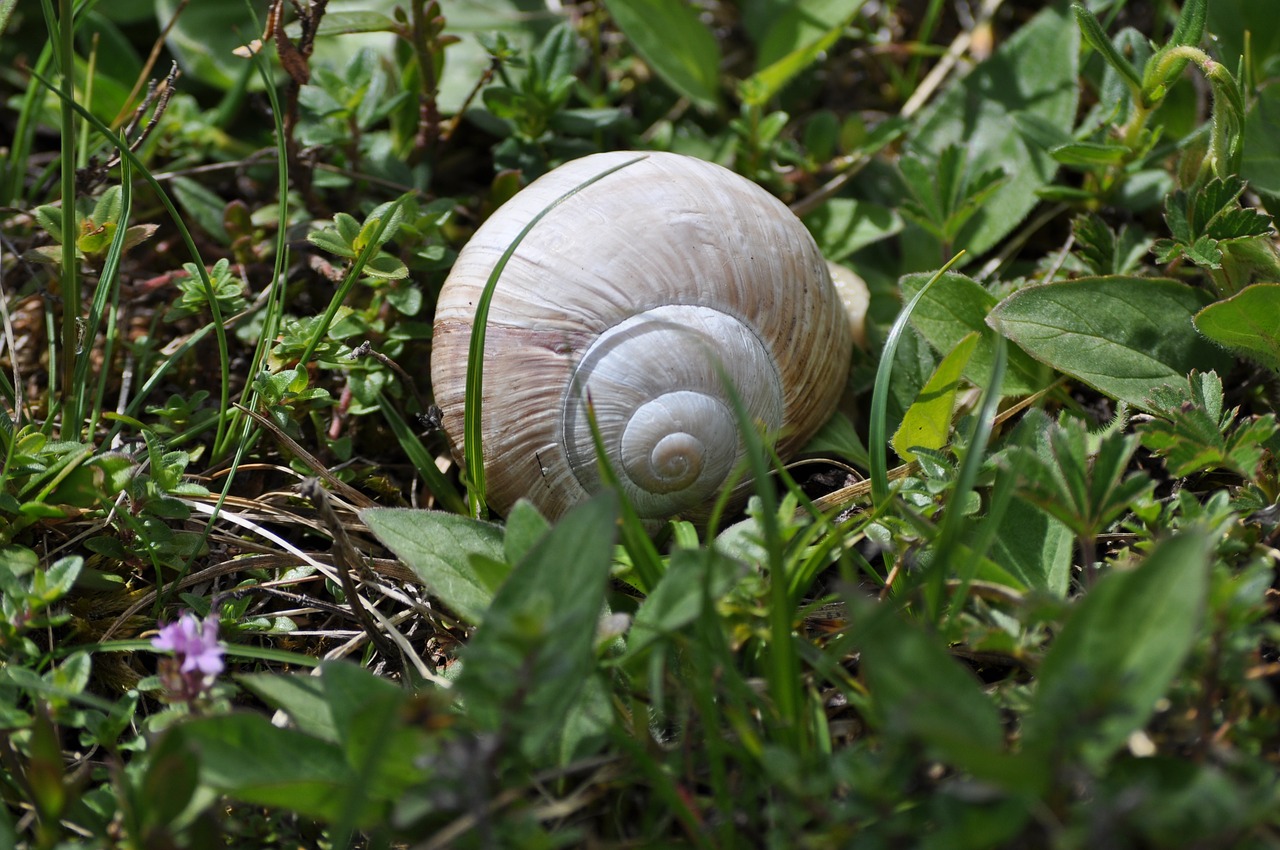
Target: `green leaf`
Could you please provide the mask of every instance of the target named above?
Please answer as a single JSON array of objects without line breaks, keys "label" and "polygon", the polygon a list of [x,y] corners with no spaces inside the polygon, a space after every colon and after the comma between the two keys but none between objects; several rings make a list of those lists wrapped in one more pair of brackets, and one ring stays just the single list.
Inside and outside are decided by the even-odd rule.
[{"label": "green leaf", "polygon": [[[123,206],[123,190],[121,186],[115,185],[107,188],[97,200],[90,218],[94,225],[100,226],[107,224],[118,224]],[[182,178],[175,178],[175,185]]]},{"label": "green leaf", "polygon": [[1191,318],[1208,299],[1202,291],[1171,280],[1113,276],[1081,279],[1025,288],[1008,297],[992,311],[987,323],[1039,361],[1076,378],[1110,396],[1145,410],[1151,390],[1175,377],[1180,378],[1194,369],[1226,371],[1231,362],[1222,352],[1204,341],[1192,328]]},{"label": "green leaf", "polygon": [[[920,301],[911,317],[912,326],[939,352],[952,351],[966,335],[975,331],[982,332],[982,336],[964,372],[965,377],[980,387],[991,375],[994,340],[987,325],[987,318],[998,300],[981,285],[965,275],[950,272],[942,276]],[[1048,382],[1043,368],[1024,352],[1015,349],[1010,352],[1008,369],[1001,390],[1004,395],[1024,395],[1038,391]],[[930,274],[913,274],[902,277],[900,284],[904,300],[910,299],[929,280]]]},{"label": "green leaf", "polygon": [[1055,640],[1037,672],[1038,684],[1030,711],[1024,717],[1024,738],[1028,749],[1078,751],[1095,771],[1150,718],[1159,699],[1164,695],[1198,637],[1208,588],[1209,542],[1201,533],[1187,533],[1160,543],[1135,570],[1111,572],[1089,591]]},{"label": "green leaf", "polygon": [[60,246],[63,241],[61,221],[61,207],[56,205],[44,205],[36,207],[33,211],[34,216],[39,226]]},{"label": "green leaf", "polygon": [[223,199],[201,184],[190,178],[178,176],[171,181],[174,197],[186,213],[208,234],[224,245],[230,245],[230,238],[226,229],[224,215],[227,204]]},{"label": "green leaf", "polygon": [[508,564],[515,564],[524,558],[533,547],[550,529],[551,525],[531,502],[521,498],[508,513],[506,519],[503,549],[505,559]]},{"label": "green leaf", "polygon": [[298,730],[324,741],[336,744],[339,740],[339,731],[334,722],[334,718],[324,695],[324,687],[319,678],[305,673],[283,675],[272,673],[251,673],[236,676],[237,681],[272,707],[285,712]]},{"label": "green leaf", "polygon": [[1131,152],[1127,146],[1089,142],[1073,142],[1053,147],[1050,151],[1051,156],[1061,164],[1086,167],[1095,167],[1121,164]]},{"label": "green leaf", "polygon": [[399,508],[370,508],[362,511],[360,516],[382,543],[394,552],[423,582],[431,592],[464,620],[474,624],[480,622],[493,597],[493,590],[476,573],[469,560],[469,555],[478,554],[494,559],[502,559],[502,532],[498,526],[455,514]]},{"label": "green leaf", "polygon": [[307,240],[312,244],[332,254],[353,260],[357,256],[357,252],[345,241],[338,231],[331,229],[311,231],[307,234]]},{"label": "green leaf", "polygon": [[696,105],[707,110],[715,109],[719,102],[719,70],[721,59],[719,47],[714,35],[702,22],[693,8],[678,0],[605,0],[605,6],[616,24],[640,55],[665,82]]},{"label": "green leaf", "polygon": [[[1004,455],[1003,464],[1018,476],[1019,492],[1031,502],[1066,525],[1077,535],[1092,540],[1123,514],[1140,495],[1155,486],[1149,477],[1139,472],[1127,475],[1130,460],[1137,446],[1137,437],[1110,430],[1098,437],[1089,434],[1084,423],[1076,418],[1045,427],[1044,442],[1039,451],[1020,446],[1009,449]],[[1029,417],[1044,419],[1043,414],[1031,413]]]},{"label": "green leaf", "polygon": [[1010,502],[1000,520],[1000,525],[989,553],[990,558],[1026,585],[1064,598],[1068,592],[1074,545],[1074,539],[1068,527],[1028,501],[1014,498]]},{"label": "green leaf", "polygon": [[975,256],[991,248],[1018,225],[1038,202],[1036,192],[1050,183],[1057,166],[1047,150],[1022,129],[1018,117],[1030,115],[1068,135],[1073,128],[1078,94],[1077,80],[1079,31],[1064,7],[1056,5],[1043,10],[999,47],[993,55],[951,86],[921,114],[911,141],[917,148],[939,153],[949,145],[960,145],[968,151],[969,169],[974,175],[1002,168],[1010,179],[998,188],[961,234],[957,245]]},{"label": "green leaf", "polygon": [[1159,417],[1144,423],[1139,427],[1143,444],[1165,458],[1170,472],[1181,477],[1211,469],[1226,468],[1248,480],[1254,477],[1265,452],[1265,444],[1276,431],[1275,419],[1272,415],[1250,418],[1233,429],[1236,411],[1223,412],[1223,390],[1221,380],[1215,372],[1204,374],[1194,373],[1186,380],[1159,388],[1152,396],[1152,406]]},{"label": "green leaf", "polygon": [[903,620],[901,613],[887,607],[876,609],[861,600],[851,608],[863,609],[855,620],[863,623],[857,634],[862,649],[860,668],[872,700],[874,722],[890,735],[911,737],[924,743],[935,755],[980,778],[1013,785],[1038,781],[1032,762],[1015,760],[1004,753],[1004,732],[996,704],[984,694],[975,676],[952,659],[938,638]]},{"label": "green leaf", "polygon": [[1116,275],[1125,274],[1137,268],[1150,248],[1151,241],[1137,228],[1122,224],[1119,231],[1113,231],[1098,215],[1090,213],[1073,219],[1073,231],[1079,256],[1095,275]]},{"label": "green leaf", "polygon": [[902,230],[903,222],[894,210],[869,202],[845,198],[833,198],[803,219],[828,261],[838,262],[861,248],[894,235]]},{"label": "green leaf", "polygon": [[1275,145],[1275,139],[1280,138],[1280,84],[1272,84],[1261,91],[1247,116],[1244,129],[1241,174],[1254,189],[1272,196],[1280,195],[1280,146]]},{"label": "green leaf", "polygon": [[[317,32],[318,36],[331,36],[373,32],[396,32],[399,28],[394,20],[378,12],[353,10],[347,11],[329,12],[322,18]],[[295,39],[300,35],[300,31],[292,34]]]},{"label": "green leaf", "polygon": [[757,70],[768,67],[789,56],[825,41],[831,29],[847,26],[866,0],[807,0],[803,3],[782,2],[769,9],[769,18],[757,51]]},{"label": "green leaf", "polygon": [[1247,357],[1275,371],[1280,372],[1280,284],[1268,283],[1250,286],[1233,296],[1204,308],[1194,316],[1194,325],[1205,337],[1232,351]]},{"label": "green leaf", "polygon": [[[361,788],[340,747],[293,729],[275,727],[268,718],[258,714],[238,713],[195,719],[172,728],[168,734],[176,739],[172,745],[189,749],[198,764],[200,785],[248,804],[277,807],[325,821],[335,821],[346,813],[349,798]],[[364,805],[356,820],[370,823],[379,817],[381,808]]]},{"label": "green leaf", "polygon": [[[669,565],[659,581],[637,610],[628,640],[625,659],[629,661],[642,656],[653,643],[693,622],[701,613],[730,591],[742,573],[741,565],[715,549],[677,549],[671,556]],[[723,534],[716,542],[724,540]]]},{"label": "green leaf", "polygon": [[947,443],[962,372],[968,364],[982,336],[980,332],[972,332],[963,338],[942,361],[907,412],[892,439],[894,449],[905,462],[916,460],[912,448],[941,449]]},{"label": "green leaf", "polygon": [[471,639],[462,656],[464,667],[457,684],[472,720],[481,729],[519,734],[520,749],[532,759],[542,753],[560,735],[561,727],[594,670],[594,640],[603,604],[617,530],[618,498],[610,492],[575,507],[535,544],[497,593],[481,627]]},{"label": "green leaf", "polygon": [[806,4],[792,6],[772,23],[760,48],[756,73],[742,82],[741,87],[744,101],[754,106],[762,106],[778,94],[790,80],[821,58],[839,39],[865,0],[810,0]]},{"label": "green leaf", "polygon": [[368,277],[380,280],[401,280],[409,277],[409,271],[406,265],[396,257],[389,254],[380,254],[370,258],[363,268],[363,274]]},{"label": "green leaf", "polygon": [[1135,95],[1139,92],[1142,86],[1140,73],[1127,59],[1123,57],[1112,43],[1094,14],[1081,4],[1072,4],[1072,10],[1075,15],[1084,40],[1117,72]]}]

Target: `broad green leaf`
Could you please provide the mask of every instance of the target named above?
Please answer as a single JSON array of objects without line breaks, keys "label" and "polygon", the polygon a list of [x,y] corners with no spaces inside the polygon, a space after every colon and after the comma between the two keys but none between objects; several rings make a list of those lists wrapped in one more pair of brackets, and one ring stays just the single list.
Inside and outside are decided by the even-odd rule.
[{"label": "broad green leaf", "polygon": [[[626,660],[634,659],[661,637],[672,633],[694,621],[706,606],[714,606],[717,600],[729,591],[742,572],[741,564],[715,549],[677,549],[671,556],[668,568],[637,610],[627,644]],[[723,535],[715,542],[721,543]]]},{"label": "broad green leaf", "polygon": [[1231,363],[1227,356],[1197,335],[1190,319],[1209,299],[1202,291],[1172,280],[1114,276],[1082,279],[1025,288],[1004,299],[992,312],[986,322],[1037,360],[1078,379],[1109,396],[1147,410],[1147,399],[1154,388],[1194,369],[1225,371]]},{"label": "broad green leaf", "polygon": [[1038,683],[1030,711],[1024,717],[1024,738],[1027,749],[1040,751],[1075,750],[1096,770],[1151,716],[1159,699],[1164,695],[1198,637],[1208,588],[1209,542],[1201,533],[1186,533],[1159,544],[1135,570],[1111,572],[1089,591],[1054,641],[1037,672]]},{"label": "broad green leaf", "polygon": [[904,223],[894,210],[873,203],[844,198],[834,198],[803,219],[828,261],[838,262],[861,248],[894,235],[902,229]]},{"label": "broad green leaf", "polygon": [[904,461],[909,462],[916,458],[911,448],[941,449],[947,443],[961,377],[981,338],[981,332],[972,332],[963,338],[942,361],[907,412],[892,439],[893,448]]},{"label": "broad green leaf", "polygon": [[719,47],[714,35],[701,21],[693,8],[680,0],[605,0],[605,5],[614,21],[636,50],[661,78],[700,108],[714,109],[719,103],[719,69],[721,58]]},{"label": "broad green leaf", "polygon": [[[987,317],[997,303],[997,298],[975,281],[962,274],[947,272],[923,297],[911,317],[912,326],[938,351],[952,351],[965,336],[974,331],[982,331],[982,336],[964,372],[965,377],[981,387],[991,373],[994,341],[989,336]],[[1009,366],[1001,390],[1006,395],[1023,395],[1038,391],[1049,382],[1044,369],[1024,352],[1014,349],[1009,352]],[[904,300],[909,300],[930,278],[931,274],[913,274],[902,277],[900,284]]]},{"label": "broad green leaf", "polygon": [[1227,68],[1234,74],[1245,51],[1246,39],[1253,66],[1251,81],[1266,79],[1268,63],[1280,55],[1280,27],[1275,25],[1274,17],[1276,9],[1271,0],[1211,0],[1207,10],[1207,29],[1213,36],[1215,52],[1224,62]]},{"label": "broad green leaf", "polygon": [[773,65],[787,56],[810,47],[824,40],[831,29],[847,25],[864,4],[866,0],[805,0],[805,2],[777,4],[781,7],[781,12],[774,11],[770,16],[757,52],[757,70]]},{"label": "broad green leaf", "polygon": [[923,742],[933,753],[975,776],[997,782],[1016,784],[1032,779],[1035,765],[1025,760],[1019,763],[1005,753],[1003,726],[995,703],[984,694],[975,676],[956,663],[937,637],[904,620],[901,613],[886,607],[877,609],[863,603],[854,605],[862,651],[860,669],[873,702],[875,723],[891,735],[910,737]]},{"label": "broad green leaf", "polygon": [[[361,788],[340,747],[295,730],[275,727],[267,717],[258,714],[238,713],[196,719],[176,726],[168,734],[178,739],[171,745],[190,749],[198,765],[200,783],[209,789],[245,803],[281,808],[324,821],[335,821],[347,813],[352,795]],[[357,822],[370,824],[384,815],[385,807],[365,804],[357,810]]]},{"label": "broad green leaf", "polygon": [[235,676],[238,682],[273,708],[284,711],[298,730],[326,742],[336,744],[339,739],[339,731],[335,725],[333,715],[324,696],[324,687],[319,678],[305,673],[283,675],[272,673],[252,673]]},{"label": "broad green leaf", "polygon": [[617,535],[618,500],[608,492],[574,508],[535,544],[498,591],[480,629],[473,635],[462,656],[464,666],[457,685],[472,720],[480,729],[504,730],[519,737],[522,752],[536,758],[555,740],[594,669],[593,647]]},{"label": "broad green leaf", "polygon": [[1009,503],[1000,521],[1000,526],[989,553],[990,558],[1028,586],[1050,593],[1058,597],[1065,597],[1068,591],[1074,546],[1074,537],[1066,526],[1029,502],[1015,497]]},{"label": "broad green leaf", "polygon": [[772,21],[757,57],[757,72],[742,82],[743,98],[750,104],[760,106],[772,99],[793,78],[816,61],[837,42],[865,0],[809,0],[804,4],[797,3]]},{"label": "broad green leaf", "polygon": [[469,561],[469,555],[476,554],[500,561],[502,557],[502,532],[498,526],[449,513],[398,508],[372,508],[361,511],[361,517],[378,538],[419,577],[431,592],[468,623],[479,624],[493,597],[493,592],[485,580],[478,576]]},{"label": "broad green leaf", "polygon": [[1280,373],[1280,284],[1268,283],[1250,286],[1229,298],[1206,307],[1194,316],[1194,325],[1205,337],[1232,351],[1252,359]]},{"label": "broad green leaf", "polygon": [[931,106],[922,112],[911,140],[915,146],[938,154],[949,145],[962,145],[968,152],[970,173],[979,174],[1001,167],[1009,179],[995,191],[960,236],[956,247],[967,249],[972,257],[988,250],[1018,225],[1038,202],[1036,191],[1050,183],[1057,166],[1047,149],[1023,131],[1017,119],[1021,115],[1033,114],[1040,122],[1069,134],[1074,123],[1078,94],[1079,29],[1064,5],[1056,4],[1039,13],[996,49],[994,54],[948,88]]},{"label": "broad green leaf", "polygon": [[142,822],[151,827],[166,826],[179,817],[188,806],[199,785],[198,766],[187,750],[175,744],[178,739],[170,735],[148,753],[145,772],[142,776],[139,798],[145,802],[137,813]]},{"label": "broad green leaf", "polygon": [[508,564],[518,563],[549,530],[551,525],[532,503],[525,499],[519,499],[508,513],[504,531],[504,557]]},{"label": "broad green leaf", "polygon": [[1241,174],[1254,189],[1275,197],[1280,195],[1280,147],[1274,141],[1280,137],[1280,84],[1273,84],[1262,90],[1246,118],[1243,136]]},{"label": "broad green leaf", "polygon": [[207,233],[224,246],[230,243],[224,220],[226,202],[221,198],[203,185],[190,178],[179,176],[170,181],[174,196],[185,213]]}]

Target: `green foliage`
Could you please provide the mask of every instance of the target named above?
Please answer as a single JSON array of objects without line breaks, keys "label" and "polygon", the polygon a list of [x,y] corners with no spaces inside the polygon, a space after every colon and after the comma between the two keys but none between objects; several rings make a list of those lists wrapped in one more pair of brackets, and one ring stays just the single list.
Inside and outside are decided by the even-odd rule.
[{"label": "green foliage", "polygon": [[[243,295],[243,284],[233,276],[228,259],[222,258],[208,271],[215,298],[221,311],[228,316],[239,312],[248,304]],[[182,295],[170,310],[169,317],[174,318],[204,312],[208,304],[207,291],[191,263],[183,264],[187,271],[187,276],[178,280],[177,285]]]},{"label": "green foliage", "polygon": [[[1280,268],[1271,213],[1279,209],[1280,42],[1257,0],[1025,5],[969,21],[951,3],[608,1],[551,15],[520,0],[389,0],[292,6],[254,59],[231,51],[263,30],[242,4],[191,4],[163,38],[183,74],[135,115],[145,57],[179,7],[175,1],[0,3],[4,127],[14,130],[0,172],[6,251],[0,418],[0,847],[402,846],[1260,847],[1280,829],[1275,617]],[[827,258],[856,269],[872,293],[866,331],[840,412],[808,447],[824,467],[782,465],[738,409],[756,492],[739,515],[720,502],[703,524],[642,525],[601,464],[602,493],[553,524],[521,502],[500,523],[485,521],[485,459],[450,456],[425,386],[434,297],[470,231],[525,183],[570,157],[609,149],[672,150],[724,163],[799,212]],[[228,670],[196,701],[173,689],[178,658],[147,640],[186,610],[220,624]],[[466,434],[502,403],[471,373]],[[471,359],[480,363],[486,294]]]},{"label": "green foliage", "polygon": [[1249,482],[1259,474],[1267,443],[1278,430],[1274,414],[1236,423],[1238,410],[1223,410],[1223,392],[1221,380],[1216,373],[1199,374],[1193,371],[1185,384],[1166,385],[1153,391],[1152,408],[1159,418],[1144,424],[1140,431],[1143,445],[1166,457],[1170,474],[1184,476],[1215,469],[1226,469]]},{"label": "green foliage", "polygon": [[1196,315],[1194,321],[1197,330],[1211,340],[1276,372],[1280,372],[1280,330],[1272,319],[1280,313],[1280,284],[1254,284],[1228,298],[1208,306]]},{"label": "green foliage", "polygon": [[1134,437],[1109,428],[1100,435],[1092,435],[1077,418],[1043,426],[1044,444],[1037,450],[1017,446],[1006,454],[1005,461],[1021,478],[1020,493],[1047,513],[1060,521],[1082,539],[1093,540],[1153,487],[1153,482],[1141,473],[1128,474],[1130,461],[1139,441]]},{"label": "green foliage", "polygon": [[1194,369],[1225,369],[1228,363],[1221,351],[1205,343],[1193,328],[1191,318],[1208,300],[1202,291],[1171,280],[1114,276],[1058,282],[1019,290],[992,309],[987,322],[1039,361],[1081,380],[1113,398],[1144,409],[1151,390]]},{"label": "green foliage", "polygon": [[[76,233],[74,239],[76,257],[99,267],[104,263],[117,230],[122,224],[122,190],[119,185],[107,188],[97,200],[86,197],[77,200],[75,216]],[[62,224],[60,208],[50,205],[35,208],[33,212],[39,225],[56,244],[52,246],[40,246],[29,252],[28,257],[39,262],[60,263],[62,259],[62,246],[66,239]],[[151,237],[158,228],[152,224],[139,224],[126,227],[123,245],[125,250],[136,246]]]}]

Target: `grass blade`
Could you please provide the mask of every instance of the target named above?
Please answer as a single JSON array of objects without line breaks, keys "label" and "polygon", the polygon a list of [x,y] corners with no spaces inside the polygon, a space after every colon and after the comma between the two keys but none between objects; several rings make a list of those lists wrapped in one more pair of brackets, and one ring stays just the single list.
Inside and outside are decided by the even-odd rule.
[{"label": "grass blade", "polygon": [[878,510],[888,498],[887,429],[887,406],[894,359],[899,342],[907,326],[912,313],[925,294],[966,252],[960,251],[938,271],[915,295],[898,316],[886,340],[878,367],[873,391],[868,440],[873,506]]},{"label": "grass blade", "polygon": [[481,428],[482,415],[483,358],[489,308],[500,277],[507,263],[528,233],[549,213],[565,201],[602,179],[645,158],[639,156],[605,170],[564,193],[533,217],[517,235],[500,257],[488,279],[477,304],[469,347],[464,414],[464,449],[470,511],[475,518],[483,518],[487,511]]}]

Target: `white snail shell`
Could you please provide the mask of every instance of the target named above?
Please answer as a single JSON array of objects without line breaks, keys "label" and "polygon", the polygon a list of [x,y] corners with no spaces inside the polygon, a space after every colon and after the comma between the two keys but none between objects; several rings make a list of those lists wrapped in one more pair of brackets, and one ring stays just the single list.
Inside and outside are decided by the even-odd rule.
[{"label": "white snail shell", "polygon": [[552,519],[601,489],[586,412],[588,392],[607,448],[626,495],[642,517],[657,520],[677,514],[695,517],[714,499],[743,457],[743,442],[716,363],[726,372],[751,417],[777,439],[783,457],[808,440],[833,412],[846,380],[851,354],[850,326],[819,250],[802,223],[770,193],[727,169],[695,158],[667,153],[618,152],[588,156],[553,170],[516,195],[481,226],[461,252],[439,296],[433,336],[432,383],[455,457],[461,460],[468,349],[476,304],[498,259],[532,218],[566,192],[628,159],[644,158],[600,179],[549,212],[520,243],[500,276],[489,312],[483,374],[482,434],[488,501],[500,514],[525,496]]}]

